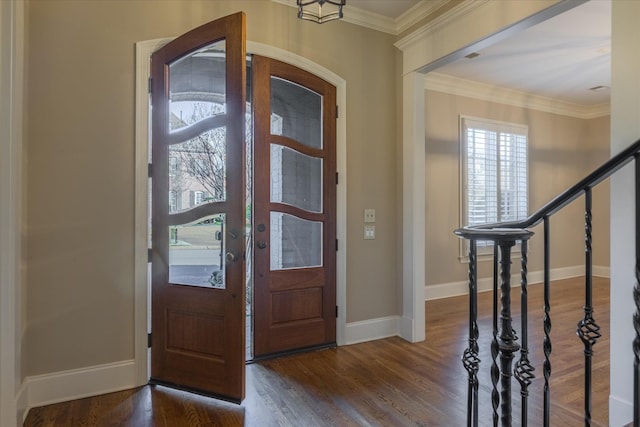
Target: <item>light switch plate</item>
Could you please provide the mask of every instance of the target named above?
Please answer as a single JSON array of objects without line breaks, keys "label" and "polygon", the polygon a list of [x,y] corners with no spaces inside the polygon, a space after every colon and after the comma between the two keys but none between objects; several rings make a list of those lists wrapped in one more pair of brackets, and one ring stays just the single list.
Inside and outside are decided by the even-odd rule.
[{"label": "light switch plate", "polygon": [[364,239],[366,240],[370,240],[375,239],[375,225],[365,225],[364,228]]},{"label": "light switch plate", "polygon": [[365,209],[364,212],[364,222],[367,223],[372,223],[376,221],[375,216],[375,209]]}]

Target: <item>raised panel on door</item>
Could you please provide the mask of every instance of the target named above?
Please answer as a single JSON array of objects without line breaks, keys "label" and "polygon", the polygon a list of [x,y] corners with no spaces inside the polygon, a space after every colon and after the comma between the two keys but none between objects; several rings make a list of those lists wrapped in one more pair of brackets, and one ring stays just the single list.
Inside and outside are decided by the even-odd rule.
[{"label": "raised panel on door", "polygon": [[245,15],[238,13],[201,26],[172,41],[152,55],[152,162],[151,169],[152,205],[152,322],[151,381],[237,401],[244,398],[245,336],[245,271],[244,267],[245,191]]},{"label": "raised panel on door", "polygon": [[304,348],[335,345],[336,306],[335,271],[336,232],[335,227],[336,173],[335,150],[335,124],[336,118],[335,87],[314,75],[287,64],[254,55],[252,65],[254,102],[254,183],[254,357],[258,358]]}]

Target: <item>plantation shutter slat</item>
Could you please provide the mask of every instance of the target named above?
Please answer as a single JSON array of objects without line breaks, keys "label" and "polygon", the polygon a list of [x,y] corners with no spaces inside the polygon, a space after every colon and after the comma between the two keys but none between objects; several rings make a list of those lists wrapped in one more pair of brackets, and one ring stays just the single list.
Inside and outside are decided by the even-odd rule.
[{"label": "plantation shutter slat", "polygon": [[[470,226],[523,219],[528,216],[527,126],[461,117],[463,188],[463,226]],[[478,242],[479,247],[488,247],[488,242]]]}]

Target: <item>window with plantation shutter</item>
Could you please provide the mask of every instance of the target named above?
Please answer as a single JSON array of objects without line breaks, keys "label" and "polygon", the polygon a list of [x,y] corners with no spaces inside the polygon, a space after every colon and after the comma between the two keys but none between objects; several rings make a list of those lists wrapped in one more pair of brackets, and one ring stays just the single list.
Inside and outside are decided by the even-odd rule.
[{"label": "window with plantation shutter", "polygon": [[[527,152],[528,126],[466,117],[460,117],[461,139],[461,170],[462,226],[469,226],[518,220],[526,218],[528,214],[528,189]],[[491,242],[478,242],[479,253],[490,250]]]}]

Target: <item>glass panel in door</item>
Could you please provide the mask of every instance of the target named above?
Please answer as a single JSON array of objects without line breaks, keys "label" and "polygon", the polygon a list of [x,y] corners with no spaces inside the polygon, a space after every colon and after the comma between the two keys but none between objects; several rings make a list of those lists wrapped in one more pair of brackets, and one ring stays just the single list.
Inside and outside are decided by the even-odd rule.
[{"label": "glass panel in door", "polygon": [[192,224],[185,225],[169,226],[169,283],[220,289],[225,289],[225,263],[224,226],[225,214],[218,214]]},{"label": "glass panel in door", "polygon": [[172,132],[197,123],[203,120],[226,112],[226,95],[225,90],[226,72],[225,41],[221,40],[197,51],[174,62],[170,66],[170,87],[169,102],[170,114],[169,127]]},{"label": "glass panel in door", "polygon": [[322,212],[322,177],[323,159],[307,155],[293,149],[276,144],[271,144],[270,158],[271,202],[287,204],[311,212]]},{"label": "glass panel in door", "polygon": [[278,212],[271,212],[270,223],[271,270],[278,270],[294,268],[305,268],[322,266],[322,223],[299,218],[295,216]]},{"label": "glass panel in door", "polygon": [[309,147],[322,149],[322,96],[315,92],[293,82],[277,77],[271,77],[271,134],[285,136]]}]

